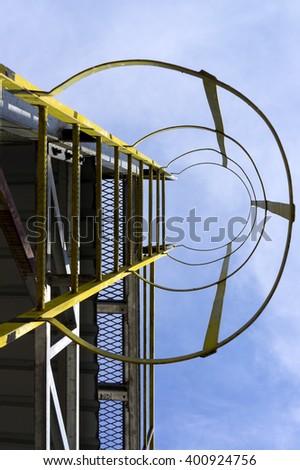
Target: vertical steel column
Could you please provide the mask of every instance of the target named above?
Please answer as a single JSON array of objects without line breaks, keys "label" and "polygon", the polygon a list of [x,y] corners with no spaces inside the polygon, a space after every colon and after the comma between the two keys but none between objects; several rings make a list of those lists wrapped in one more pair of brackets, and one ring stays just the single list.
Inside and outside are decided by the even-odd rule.
[{"label": "vertical steel column", "polygon": [[[47,186],[48,168],[47,145],[47,121],[48,111],[46,107],[39,106],[38,143],[37,178],[37,191],[38,241],[36,249],[36,306],[37,310],[43,310],[45,306],[46,261],[47,229],[47,201],[48,195]],[[50,343],[50,325],[44,325],[35,332],[35,363],[34,382],[35,404],[34,424],[35,428],[35,449],[41,450],[50,448],[50,391],[48,380],[47,368],[49,363],[48,354]]]},{"label": "vertical steel column", "polygon": [[[79,230],[80,218],[80,127],[73,123],[73,133],[72,150],[73,154],[72,169],[72,191],[71,214],[72,219],[71,226],[71,289],[73,293],[78,292],[79,282],[78,278],[79,274],[79,240],[80,234]],[[68,437],[69,437],[71,448],[75,449],[79,449],[79,348],[74,345],[70,345],[67,349],[66,357],[67,363],[67,381],[66,385],[67,403],[66,412]],[[77,326],[77,334],[79,334],[79,304],[74,309],[75,318]]]},{"label": "vertical steel column", "polygon": [[156,171],[156,252],[158,253],[160,250],[160,214],[161,210],[160,205],[160,177],[161,173],[159,168]]},{"label": "vertical steel column", "polygon": [[74,293],[78,292],[79,283],[78,279],[79,251],[79,220],[80,216],[79,212],[80,210],[79,206],[80,198],[80,128],[77,124],[73,124],[73,150],[72,173],[72,218],[71,225],[72,229],[71,252],[71,284],[72,292]]},{"label": "vertical steel column", "polygon": [[127,236],[127,241],[126,245],[128,246],[128,264],[132,266],[133,260],[133,248],[132,244],[133,240],[132,225],[132,209],[133,189],[132,166],[132,155],[128,155],[128,199],[127,212],[128,216],[127,219],[127,228],[126,232]]},{"label": "vertical steel column", "polygon": [[[80,370],[80,350],[79,345],[75,344],[73,342],[66,347],[66,375],[65,379],[66,387],[65,393],[66,393],[65,415],[66,425],[66,429],[69,445],[71,450],[79,450],[79,423],[80,405],[79,401],[80,391],[80,384],[79,380]],[[75,330],[72,330],[78,335],[80,335],[79,321],[80,323],[79,315],[80,305],[78,304],[73,307],[75,320],[77,325]]]},{"label": "vertical steel column", "polygon": [[[47,323],[45,326],[45,334],[43,347],[45,351],[45,377],[46,375],[45,382],[45,421],[43,424],[45,428],[45,447],[42,448],[50,451],[51,447],[51,399],[50,376],[52,371],[51,366],[50,352],[51,342],[51,325]],[[37,409],[35,414],[39,413]]]},{"label": "vertical steel column", "polygon": [[38,146],[37,182],[37,208],[38,224],[37,228],[38,236],[38,240],[36,250],[36,275],[37,279],[36,286],[36,306],[37,310],[43,310],[45,306],[45,292],[46,270],[46,258],[47,212],[47,120],[48,112],[47,108],[43,106],[39,106]]},{"label": "vertical steel column", "polygon": [[[36,306],[37,310],[43,310],[45,306],[46,261],[47,227],[47,198],[48,194],[47,189],[48,164],[47,149],[47,121],[48,111],[46,107],[39,106],[38,140],[37,182],[37,191],[38,239],[36,250]],[[50,325],[45,325],[35,332],[35,376],[34,380],[35,400],[35,449],[49,449],[50,423],[50,390],[48,384],[46,367],[47,369],[50,331]]]},{"label": "vertical steel column", "polygon": [[96,141],[96,225],[95,223],[96,231],[96,280],[101,282],[102,278],[102,138],[97,136]]},{"label": "vertical steel column", "polygon": [[144,162],[140,161],[139,166],[138,190],[137,192],[138,198],[138,211],[139,223],[138,223],[140,231],[138,239],[138,259],[141,260],[143,259],[143,225],[144,227],[143,220],[143,163]]},{"label": "vertical steel column", "polygon": [[166,248],[166,229],[165,210],[165,184],[166,176],[164,172],[162,175],[162,243],[163,249],[165,252]]},{"label": "vertical steel column", "polygon": [[[123,444],[125,449],[140,449],[141,432],[141,386],[140,373],[141,369],[138,365],[132,364],[125,364],[123,378],[127,388],[127,396],[128,400],[124,407],[123,418],[124,439]],[[139,300],[139,281],[136,277],[131,275],[126,278],[125,283],[127,306],[127,314],[123,326],[123,337],[124,353],[137,358],[140,354],[140,323]]]},{"label": "vertical steel column", "polygon": [[153,208],[153,167],[149,165],[148,194],[148,252],[149,256],[152,256],[152,228]]},{"label": "vertical steel column", "polygon": [[120,210],[119,205],[119,178],[120,174],[119,165],[119,148],[115,146],[114,151],[114,271],[117,272],[119,271],[119,214]]},{"label": "vertical steel column", "polygon": [[[146,449],[147,445],[148,418],[148,378],[147,373],[148,375],[148,369],[147,365],[143,365],[143,433],[144,449]],[[144,281],[143,286],[143,355],[145,359],[148,354],[148,323],[147,294],[147,290],[148,286]],[[146,280],[147,276],[147,265],[143,269],[143,276]]]},{"label": "vertical steel column", "polygon": [[34,403],[34,446],[35,450],[50,450],[50,433],[51,429],[50,416],[50,408],[51,402],[49,380],[49,373],[50,361],[49,357],[50,343],[51,328],[50,324],[45,324],[37,329],[34,334],[35,360],[34,383],[34,394],[35,398]]},{"label": "vertical steel column", "polygon": [[[155,270],[155,263],[151,263],[150,266],[150,313],[150,339],[149,337],[150,345],[150,359],[153,359],[155,355],[155,296],[154,298],[155,291],[154,284],[153,286],[155,280],[154,276]],[[150,400],[150,431],[152,432],[152,436],[150,444],[150,450],[154,450],[154,435],[155,411],[155,404],[154,400],[155,390],[155,368],[154,364],[149,366],[150,372],[149,384]]]}]

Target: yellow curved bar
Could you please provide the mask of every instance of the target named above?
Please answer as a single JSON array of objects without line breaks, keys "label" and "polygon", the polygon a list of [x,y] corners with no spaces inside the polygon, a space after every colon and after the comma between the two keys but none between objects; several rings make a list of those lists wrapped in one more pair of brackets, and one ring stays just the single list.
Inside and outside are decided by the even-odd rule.
[{"label": "yellow curved bar", "polygon": [[108,62],[96,65],[86,69],[72,76],[63,82],[52,89],[48,92],[40,92],[43,94],[47,94],[51,96],[55,96],[79,81],[87,77],[100,72],[107,70],[121,67],[136,66],[147,66],[170,69],[175,71],[194,76],[198,78],[216,78],[204,71],[196,71],[188,68],[165,62],[161,61],[141,59],[131,59],[127,60],[123,60]]}]

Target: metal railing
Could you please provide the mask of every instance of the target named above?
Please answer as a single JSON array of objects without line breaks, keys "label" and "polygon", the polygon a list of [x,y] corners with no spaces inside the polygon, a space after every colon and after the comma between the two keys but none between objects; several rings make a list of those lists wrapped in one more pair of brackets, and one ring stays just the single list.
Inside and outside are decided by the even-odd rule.
[{"label": "metal railing", "polygon": [[[154,161],[132,147],[128,146],[122,141],[53,98],[40,94],[38,89],[16,74],[10,75],[1,67],[0,80],[3,88],[18,95],[24,101],[38,107],[38,163],[37,196],[38,241],[36,252],[36,307],[18,316],[16,320],[0,325],[0,347],[2,347],[56,317],[63,312],[143,267],[154,262],[165,254],[165,244],[162,239],[159,251],[152,252],[151,229],[148,234],[149,239],[147,254],[143,254],[142,233],[137,242],[139,255],[138,259],[132,262],[132,244],[133,234],[129,233],[128,241],[129,255],[126,265],[121,267],[119,261],[119,211],[120,153],[128,155],[128,174],[132,180],[132,158],[140,162],[139,182],[138,191],[142,200],[143,174],[142,170],[146,165],[149,170],[149,192],[151,189],[153,172],[158,170],[160,175],[170,175],[167,171],[162,168]],[[46,250],[47,240],[45,236],[48,219],[47,208],[47,186],[49,185],[47,167],[47,125],[48,115],[52,115],[68,125],[72,124],[72,206],[71,237],[71,291],[63,294],[47,302],[45,300],[46,270]],[[94,280],[80,285],[78,268],[80,236],[79,231],[80,171],[80,141],[81,131],[94,138],[96,145],[96,166],[97,170],[96,187],[96,274]],[[102,263],[103,245],[100,230],[102,223],[101,217],[103,212],[102,201],[102,146],[103,142],[114,148],[114,265],[111,272],[103,274]],[[152,214],[150,207],[153,201],[149,201],[149,216],[142,213],[142,205],[140,205],[140,216],[147,219],[148,226],[152,227]],[[132,185],[129,184],[129,211],[132,198]]]},{"label": "metal railing", "polygon": [[[0,324],[0,348],[45,324],[49,333],[50,325],[64,328],[75,337],[77,344],[81,342],[76,329],[71,332],[56,318],[62,313],[73,307],[78,312],[78,303],[96,295],[99,301],[104,299],[112,301],[124,299],[124,279],[131,274],[152,265],[150,273],[154,273],[154,262],[166,254],[164,210],[165,181],[169,173],[152,160],[53,98],[39,94],[38,89],[16,74],[12,74],[0,65],[0,83],[3,88],[28,103],[37,107],[38,119],[37,139],[38,143],[37,172],[37,238],[35,254],[35,307],[8,322]],[[52,222],[49,213],[50,198],[56,195],[48,147],[47,124],[51,115],[72,128],[72,142],[69,152],[72,156],[71,193],[71,211],[68,270],[61,278],[63,285],[69,285],[70,289],[49,300],[49,288],[46,295],[46,286],[54,276],[47,269],[47,233]],[[86,283],[80,273],[80,245],[81,139],[86,135],[93,137],[95,145],[95,171],[95,271]],[[99,439],[101,448],[124,448],[124,400],[100,400],[99,423]],[[123,319],[118,315],[98,314],[99,339],[96,345],[123,356]],[[154,427],[154,365],[149,365],[150,381],[144,392],[145,404],[143,418],[146,426]],[[105,357],[99,357],[100,381],[117,374],[119,383],[124,383],[124,363]],[[50,384],[62,437],[64,448],[70,448],[64,425],[50,362],[49,369]],[[147,321],[151,326],[149,331],[145,323],[143,334],[152,359],[154,358],[154,288],[150,288],[152,298],[150,309],[151,314]],[[113,172],[108,180],[103,175],[103,144],[113,148]],[[144,179],[148,179],[148,211],[143,211]],[[121,172],[121,160],[126,163],[126,201],[122,200],[124,176]],[[115,321],[112,341],[107,343],[105,333],[108,329],[113,316]],[[147,245],[143,244],[143,219],[148,226]],[[150,439],[144,441],[153,449],[153,431]],[[47,448],[50,448],[50,432],[47,426]],[[110,234],[107,228],[107,218],[110,218]],[[152,239],[153,231],[156,235],[155,245]],[[64,344],[71,344],[66,335]],[[149,366],[143,366],[146,375]],[[153,187],[156,179],[156,193]],[[153,202],[156,198],[156,212]],[[135,216],[140,228],[134,222]],[[110,192],[109,202],[107,196]]]}]

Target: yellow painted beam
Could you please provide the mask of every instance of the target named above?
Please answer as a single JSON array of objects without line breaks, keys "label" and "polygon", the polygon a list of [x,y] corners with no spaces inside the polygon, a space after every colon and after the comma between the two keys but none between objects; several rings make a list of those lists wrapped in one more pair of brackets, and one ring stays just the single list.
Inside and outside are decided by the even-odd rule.
[{"label": "yellow painted beam", "polygon": [[48,113],[46,107],[40,106],[39,109],[38,145],[38,163],[37,167],[38,171],[37,180],[37,205],[38,225],[37,227],[39,236],[36,251],[36,307],[39,309],[43,309],[45,305],[45,294],[46,258],[47,226],[47,185],[48,177],[47,170],[48,166],[47,147],[47,119]]},{"label": "yellow painted beam", "polygon": [[165,252],[161,252],[152,256],[148,256],[130,267],[128,266],[122,267],[118,273],[111,273],[104,275],[101,282],[95,280],[81,285],[76,293],[68,292],[61,295],[46,303],[44,309],[40,311],[32,309],[20,315],[15,319],[10,322],[0,324],[0,349],[9,343],[40,326],[44,320],[56,317],[56,316],[77,304],[96,294],[100,291],[147,265],[153,263],[167,254]]},{"label": "yellow painted beam", "polygon": [[[12,92],[16,92],[17,97],[32,105],[39,106],[46,106],[49,114],[62,121],[68,124],[76,124],[80,126],[80,130],[93,137],[102,137],[104,142],[111,146],[115,146],[119,147],[119,151],[126,154],[130,154],[135,158],[154,168],[161,169],[160,165],[152,159],[148,157],[134,148],[129,146],[124,142],[72,109],[50,96],[42,95],[37,95],[41,90],[17,74],[8,72],[6,67],[0,64],[0,80],[4,89]],[[169,175],[169,173],[162,169],[161,171]]]},{"label": "yellow painted beam", "polygon": [[266,200],[268,201],[251,201],[251,205],[254,206],[267,210],[273,213],[274,214],[282,217],[293,222],[295,221],[295,205],[286,203],[270,201]]},{"label": "yellow painted beam", "polygon": [[[138,256],[141,261],[143,258],[143,227],[144,201],[143,178],[144,169],[143,166],[144,166],[142,161],[140,161],[139,166],[139,172],[137,188],[137,199],[138,215],[138,219],[135,223],[134,230],[136,230],[136,225],[138,225],[137,231],[138,237]],[[165,252],[165,248],[164,246],[164,250]]]},{"label": "yellow painted beam", "polygon": [[72,206],[71,211],[72,215],[71,226],[71,232],[72,236],[71,243],[71,280],[72,292],[78,292],[79,282],[78,278],[79,270],[79,236],[80,238],[79,230],[80,208],[80,128],[77,124],[73,124],[73,140],[72,151],[73,155],[72,168]]},{"label": "yellow painted beam", "polygon": [[16,322],[6,323],[0,325],[0,348],[1,348],[14,341],[40,326],[45,322],[37,322],[33,321],[25,323]]},{"label": "yellow painted beam", "polygon": [[119,195],[120,187],[120,162],[119,149],[115,146],[114,153],[114,212],[113,216],[114,222],[114,245],[113,243],[114,249],[114,271],[117,272],[119,271],[119,261],[120,249],[119,251],[120,243],[120,193]]},{"label": "yellow painted beam", "polygon": [[203,78],[203,83],[207,99],[212,115],[217,133],[217,139],[220,150],[222,157],[223,166],[226,167],[228,163],[226,154],[224,134],[224,129],[221,111],[219,103],[216,82],[216,78],[207,73]]},{"label": "yellow painted beam", "polygon": [[133,262],[133,247],[132,243],[133,233],[132,227],[133,205],[133,182],[132,161],[132,157],[130,154],[128,157],[128,174],[127,178],[128,184],[127,182],[128,187],[127,192],[128,190],[127,199],[127,217],[126,238],[126,242],[128,246],[128,251],[126,254],[127,258],[127,262],[130,266]]},{"label": "yellow painted beam", "polygon": [[223,308],[223,305],[226,287],[226,280],[228,273],[230,254],[231,256],[231,243],[229,243],[227,247],[226,254],[223,261],[221,272],[212,309],[210,318],[204,342],[203,351],[209,351],[209,354],[213,354],[212,353],[213,348],[215,348],[214,352],[216,352],[217,347]]},{"label": "yellow painted beam", "polygon": [[96,279],[101,282],[102,278],[102,175],[103,171],[102,162],[102,138],[97,136],[96,143],[96,203],[95,201],[96,209],[96,235],[95,239],[96,249]]}]

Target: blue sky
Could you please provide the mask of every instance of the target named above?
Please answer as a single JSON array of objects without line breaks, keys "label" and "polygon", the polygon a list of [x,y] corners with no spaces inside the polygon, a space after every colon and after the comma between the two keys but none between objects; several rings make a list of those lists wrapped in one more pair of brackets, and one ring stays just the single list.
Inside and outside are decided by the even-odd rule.
[{"label": "blue sky", "polygon": [[[88,1],[84,4],[76,0],[26,1],[12,0],[1,5],[2,21],[0,35],[2,48],[0,61],[41,88],[49,89],[80,70],[102,62],[128,58],[147,58],[171,62],[197,70],[204,69],[241,91],[263,110],[278,132],[287,153],[293,177],[296,205],[299,194],[299,92],[300,5],[296,0],[251,1],[223,0],[204,1],[200,0]],[[262,316],[246,333],[211,357],[173,366],[158,367],[156,374],[156,448],[164,449],[299,449],[300,433],[300,342],[299,301],[296,294],[298,286],[299,254],[297,249],[299,228],[296,220],[291,251],[282,281],[273,299]],[[163,71],[135,71],[119,70],[88,79],[61,95],[60,99],[108,130],[131,143],[141,136],[161,126],[188,123],[212,125],[201,81]],[[157,353],[163,355],[202,348],[203,327],[202,315],[207,319],[214,292],[188,295],[157,292]],[[229,329],[248,318],[268,291],[278,264],[278,252],[284,228],[281,222],[272,220],[270,227],[274,243],[264,243],[251,264],[236,282],[228,283],[224,314],[225,322]],[[265,128],[246,107],[225,93],[220,93],[225,129],[228,133],[239,138],[256,157],[271,199],[286,200],[286,189],[278,153]],[[194,194],[197,201],[208,198],[207,208],[214,210],[213,201],[220,205],[218,186],[214,186],[208,170],[198,171],[170,191],[169,210],[172,215],[187,194]],[[200,135],[183,130],[181,135],[160,136],[140,148],[164,164],[189,146],[197,145]],[[168,261],[163,261],[158,276],[162,282],[195,286],[197,276],[202,277],[202,271],[180,270]],[[225,196],[230,200],[237,188],[228,183]],[[243,212],[243,207],[235,201],[235,210]],[[199,177],[203,183],[199,193]],[[211,184],[204,190],[206,180]]]}]

